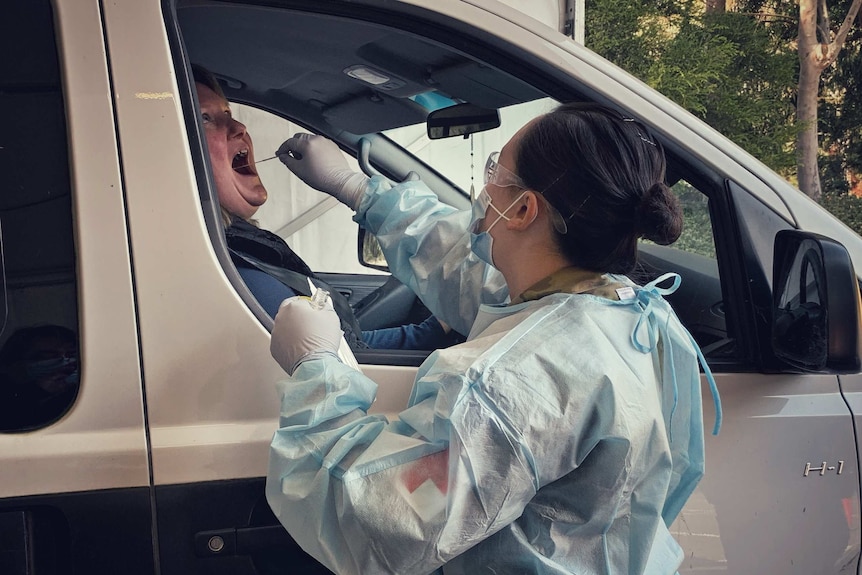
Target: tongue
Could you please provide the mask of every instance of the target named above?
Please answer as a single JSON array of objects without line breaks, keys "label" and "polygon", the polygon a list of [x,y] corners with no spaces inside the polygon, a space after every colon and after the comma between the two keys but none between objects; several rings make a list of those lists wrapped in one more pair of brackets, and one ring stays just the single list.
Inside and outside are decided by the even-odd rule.
[{"label": "tongue", "polygon": [[232,165],[233,170],[241,174],[246,175],[253,175],[255,173],[251,167],[248,162],[248,156],[237,155],[233,158]]}]

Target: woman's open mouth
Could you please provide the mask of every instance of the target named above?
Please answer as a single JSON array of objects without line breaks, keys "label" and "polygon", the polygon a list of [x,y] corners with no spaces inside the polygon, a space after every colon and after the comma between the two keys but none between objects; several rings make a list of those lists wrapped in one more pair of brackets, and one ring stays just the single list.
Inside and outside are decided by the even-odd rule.
[{"label": "woman's open mouth", "polygon": [[257,175],[253,167],[249,162],[249,153],[248,149],[242,149],[233,157],[232,164],[232,169],[236,172],[242,175]]}]

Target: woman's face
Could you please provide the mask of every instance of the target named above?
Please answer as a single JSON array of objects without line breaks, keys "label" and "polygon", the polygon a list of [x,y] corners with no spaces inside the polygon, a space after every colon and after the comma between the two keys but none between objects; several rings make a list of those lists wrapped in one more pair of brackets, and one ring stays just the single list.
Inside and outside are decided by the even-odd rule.
[{"label": "woman's face", "polygon": [[228,102],[203,84],[196,84],[214,178],[220,205],[231,214],[244,219],[251,218],[267,198],[267,192],[256,171],[254,158],[252,141],[243,124],[233,119]]},{"label": "woman's face", "polygon": [[[492,205],[488,207],[483,221],[477,231],[486,231],[493,232],[496,227],[494,223],[502,219],[499,215],[501,210],[506,219],[513,202],[525,191],[522,187],[510,185],[499,185],[489,182],[484,188],[490,197]],[[497,163],[499,167],[517,176],[515,158],[519,141],[526,125],[514,135],[502,148],[497,159]]]}]

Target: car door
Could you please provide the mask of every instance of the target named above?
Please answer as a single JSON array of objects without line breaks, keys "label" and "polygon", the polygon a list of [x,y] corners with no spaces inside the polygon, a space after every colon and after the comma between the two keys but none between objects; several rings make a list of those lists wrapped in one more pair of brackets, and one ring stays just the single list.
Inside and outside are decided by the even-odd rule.
[{"label": "car door", "polygon": [[[707,475],[672,529],[686,549],[685,572],[772,573],[840,572],[859,558],[858,476],[853,422],[834,373],[803,374],[786,369],[770,352],[767,317],[771,295],[771,247],[775,233],[802,220],[783,195],[790,191],[749,157],[672,104],[590,52],[491,2],[449,2],[437,6],[372,1],[268,6],[242,2],[194,2],[164,3],[116,2],[104,6],[111,54],[118,130],[123,157],[135,277],[149,279],[136,285],[161,566],[167,571],[253,573],[288,568],[316,569],[273,523],[262,496],[268,442],[277,418],[273,382],[283,375],[268,355],[268,318],[241,281],[226,251],[187,64],[198,62],[220,74],[229,98],[279,115],[337,140],[348,153],[361,155],[362,138],[372,139],[371,166],[396,181],[415,171],[445,202],[466,207],[487,155],[544,106],[570,99],[594,100],[611,105],[652,127],[668,153],[674,187],[690,205],[691,236],[668,251],[644,244],[640,278],[676,270],[686,286],[670,301],[706,353],[725,403],[723,433],[707,439]],[[424,115],[412,90],[430,86],[511,113],[499,131],[429,143],[409,132],[422,131]],[[375,410],[394,414],[405,404],[415,370],[392,354],[358,355],[364,372],[380,384]],[[352,57],[374,64],[376,70],[404,81],[346,94],[340,91]],[[705,386],[705,420],[711,424],[716,414]],[[324,245],[327,229],[310,239]],[[141,53],[154,65],[141,66]]]},{"label": "car door", "polygon": [[[687,551],[680,572],[698,572],[704,569],[730,573],[756,572],[831,573],[856,572],[859,546],[857,454],[851,413],[843,399],[837,373],[804,374],[779,364],[771,352],[769,319],[772,302],[773,241],[777,232],[792,226],[775,211],[731,180],[724,180],[709,199],[709,210],[722,284],[722,300],[708,297],[697,313],[707,321],[689,321],[689,327],[696,337],[699,330],[693,325],[714,324],[714,316],[723,314],[729,338],[701,342],[721,392],[724,418],[720,435],[707,437],[707,473],[671,530]],[[688,294],[694,302],[708,293]],[[684,301],[677,301],[677,310],[684,306]],[[703,413],[711,411],[706,400]]]},{"label": "car door", "polygon": [[[720,434],[706,439],[707,474],[671,529],[687,555],[679,572],[770,573],[855,572],[859,556],[858,472],[854,424],[836,373],[804,374],[775,359],[771,344],[773,242],[778,231],[794,227],[783,212],[783,201],[766,190],[761,198],[728,177],[728,172],[742,178],[741,171],[724,171],[700,159],[692,150],[668,146],[668,179],[683,206],[687,226],[681,238],[670,248],[643,243],[634,277],[643,284],[669,271],[682,275],[682,287],[668,299],[705,354],[721,394],[724,417]],[[467,188],[471,180],[452,174],[450,158],[431,141],[423,154],[436,167]],[[703,385],[704,417],[709,429],[717,414],[708,386]],[[848,391],[857,378],[841,376]],[[461,141],[440,144],[466,148]],[[516,119],[526,110],[509,110]],[[470,143],[474,156],[479,145]],[[504,127],[509,115],[502,111]]]}]

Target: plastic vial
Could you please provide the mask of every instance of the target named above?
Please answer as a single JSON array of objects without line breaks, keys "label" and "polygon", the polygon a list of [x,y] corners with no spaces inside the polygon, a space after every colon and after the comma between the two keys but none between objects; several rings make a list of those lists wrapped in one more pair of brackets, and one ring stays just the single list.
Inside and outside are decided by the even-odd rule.
[{"label": "plastic vial", "polygon": [[329,292],[320,288],[316,288],[310,299],[310,304],[313,309],[318,310],[322,310],[324,307],[329,296]]}]

